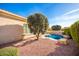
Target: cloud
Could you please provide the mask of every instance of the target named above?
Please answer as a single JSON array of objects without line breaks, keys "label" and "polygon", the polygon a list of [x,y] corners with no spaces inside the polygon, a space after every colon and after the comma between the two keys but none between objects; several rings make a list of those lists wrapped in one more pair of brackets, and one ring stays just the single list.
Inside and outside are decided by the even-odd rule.
[{"label": "cloud", "polygon": [[72,10],[64,14],[65,15],[71,14],[76,12],[79,11],[79,9],[74,9],[76,10]]},{"label": "cloud", "polygon": [[54,22],[53,24],[51,23],[51,25],[56,25],[57,24],[62,26],[65,27],[69,26],[79,19],[79,14],[78,13],[79,9],[74,9],[76,10],[72,10],[62,15],[52,18],[51,17],[51,22]]},{"label": "cloud", "polygon": [[65,15],[61,16],[59,16],[52,19],[54,19],[58,21],[59,20],[63,20],[61,21],[68,20],[75,19],[79,18],[79,14],[75,14],[77,15],[67,15],[63,16]]}]

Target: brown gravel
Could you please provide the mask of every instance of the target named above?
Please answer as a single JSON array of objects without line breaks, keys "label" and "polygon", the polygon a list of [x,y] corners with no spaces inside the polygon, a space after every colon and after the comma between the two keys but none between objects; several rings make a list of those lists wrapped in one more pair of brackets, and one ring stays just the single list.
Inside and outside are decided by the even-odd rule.
[{"label": "brown gravel", "polygon": [[36,40],[32,42],[29,44],[26,43],[26,44],[20,47],[19,48],[19,55],[22,56],[71,56],[75,55],[74,51],[75,47],[75,45],[74,45],[72,40],[69,40],[69,45],[61,45],[63,46],[56,45],[54,41],[52,40],[45,39],[47,40],[43,39],[38,39],[40,40]]}]

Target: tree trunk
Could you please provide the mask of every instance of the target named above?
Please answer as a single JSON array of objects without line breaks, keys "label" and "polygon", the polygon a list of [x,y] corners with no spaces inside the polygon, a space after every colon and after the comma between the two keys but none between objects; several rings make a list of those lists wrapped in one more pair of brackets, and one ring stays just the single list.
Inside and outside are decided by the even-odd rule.
[{"label": "tree trunk", "polygon": [[39,34],[41,33],[37,33],[36,38],[37,36],[37,40],[39,40]]}]

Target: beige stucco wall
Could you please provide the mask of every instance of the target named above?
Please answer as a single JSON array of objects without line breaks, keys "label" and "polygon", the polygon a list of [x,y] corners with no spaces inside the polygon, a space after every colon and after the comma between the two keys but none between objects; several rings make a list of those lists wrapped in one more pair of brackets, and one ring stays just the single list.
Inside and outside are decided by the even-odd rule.
[{"label": "beige stucco wall", "polygon": [[25,24],[25,22],[20,21],[16,19],[17,20],[13,19],[12,19],[8,17],[0,16],[0,44],[11,42],[16,41],[22,39],[22,36],[24,32],[23,28],[23,24]]}]

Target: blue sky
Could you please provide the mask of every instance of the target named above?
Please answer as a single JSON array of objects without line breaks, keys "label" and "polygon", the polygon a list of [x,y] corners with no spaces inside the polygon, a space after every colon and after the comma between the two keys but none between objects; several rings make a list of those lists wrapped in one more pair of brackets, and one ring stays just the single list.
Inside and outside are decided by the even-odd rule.
[{"label": "blue sky", "polygon": [[37,13],[38,12],[39,14],[39,12],[47,16],[48,18],[49,24],[50,26],[55,25],[62,25],[60,26],[65,27],[69,26],[79,19],[79,4],[75,4],[74,2],[74,4],[62,3],[15,3],[17,4],[13,3],[0,3],[0,9],[6,10],[15,14],[25,17],[29,16],[30,14]]}]

